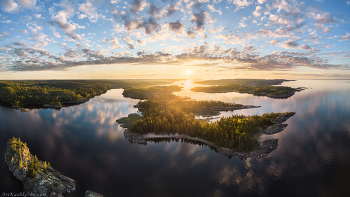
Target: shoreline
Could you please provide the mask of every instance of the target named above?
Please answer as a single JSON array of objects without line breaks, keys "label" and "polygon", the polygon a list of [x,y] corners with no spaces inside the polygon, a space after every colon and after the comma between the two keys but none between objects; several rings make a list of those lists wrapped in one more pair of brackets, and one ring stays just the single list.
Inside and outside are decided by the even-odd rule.
[{"label": "shoreline", "polygon": [[[150,133],[141,135],[141,134],[131,132],[126,129],[124,132],[124,136],[126,140],[132,143],[144,144],[147,145],[148,141],[163,139],[188,140],[198,142],[208,146],[212,148],[217,152],[227,156],[230,158],[236,156],[243,158],[255,157],[259,158],[267,156],[271,152],[277,148],[278,144],[278,139],[270,139],[266,140],[261,143],[253,150],[246,152],[240,152],[232,149],[221,147],[217,145],[212,142],[199,138],[186,135],[158,135]],[[284,130],[289,124],[281,124],[291,117],[295,115],[295,112],[287,112],[280,116],[275,119],[276,123],[266,128],[267,129],[260,128],[260,132],[253,137],[258,140],[259,137],[263,134],[268,135],[272,135],[280,132]]]}]

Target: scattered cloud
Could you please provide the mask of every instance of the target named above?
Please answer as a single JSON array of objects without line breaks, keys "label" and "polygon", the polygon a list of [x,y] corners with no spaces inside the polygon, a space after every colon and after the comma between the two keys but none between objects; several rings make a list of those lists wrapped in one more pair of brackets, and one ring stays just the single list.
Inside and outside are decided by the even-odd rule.
[{"label": "scattered cloud", "polygon": [[293,49],[297,47],[298,46],[300,46],[295,42],[297,41],[290,40],[289,41],[285,41],[282,45],[281,43],[281,46],[287,49]]},{"label": "scattered cloud", "polygon": [[19,10],[19,5],[13,0],[2,0],[1,3],[1,9],[6,12],[11,13],[17,13]]},{"label": "scattered cloud", "polygon": [[342,35],[340,40],[342,41],[346,41],[346,40],[350,41],[350,33],[348,33],[344,36],[343,37]]},{"label": "scattered cloud", "polygon": [[262,12],[262,7],[261,6],[257,6],[254,12],[253,13],[254,16],[257,17],[261,16]]}]

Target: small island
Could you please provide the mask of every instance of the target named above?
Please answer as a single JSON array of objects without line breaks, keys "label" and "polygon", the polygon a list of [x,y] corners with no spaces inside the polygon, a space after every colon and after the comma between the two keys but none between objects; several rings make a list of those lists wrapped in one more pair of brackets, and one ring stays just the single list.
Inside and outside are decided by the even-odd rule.
[{"label": "small island", "polygon": [[252,116],[234,115],[231,117],[224,117],[216,122],[209,122],[204,120],[196,119],[194,114],[200,115],[227,110],[234,110],[238,108],[243,109],[248,107],[242,105],[213,101],[194,101],[187,98],[183,98],[170,94],[172,95],[158,95],[139,102],[136,106],[142,114],[130,114],[126,117],[116,120],[121,126],[128,129],[124,133],[125,138],[129,141],[135,143],[147,144],[148,140],[169,138],[174,139],[184,139],[196,141],[203,143],[213,148],[217,151],[230,157],[237,155],[241,157],[261,156],[265,156],[277,147],[277,140],[268,140],[262,143],[258,143],[258,139],[261,134],[273,134],[282,131],[287,125],[282,123],[295,114],[294,112],[264,114],[260,116],[256,115]]},{"label": "small island", "polygon": [[214,93],[218,93],[235,92],[252,94],[256,96],[264,96],[277,99],[284,99],[288,98],[292,96],[297,92],[302,90],[305,88],[293,88],[285,86],[275,86],[280,84],[285,81],[291,81],[289,80],[285,80],[281,79],[273,80],[249,79],[224,79],[220,80],[213,80],[199,81],[194,83],[205,85],[211,85],[204,87],[195,87],[190,90],[196,92]]},{"label": "small island", "polygon": [[45,162],[38,160],[37,155],[33,156],[30,152],[28,147],[26,143],[24,143],[18,138],[14,137],[7,142],[7,149],[5,155],[5,161],[8,165],[10,170],[16,178],[22,181],[24,186],[24,190],[28,195],[41,196],[61,196],[63,197],[62,193],[69,193],[75,190],[76,184],[74,180],[63,175],[59,172],[52,168],[49,162]]}]

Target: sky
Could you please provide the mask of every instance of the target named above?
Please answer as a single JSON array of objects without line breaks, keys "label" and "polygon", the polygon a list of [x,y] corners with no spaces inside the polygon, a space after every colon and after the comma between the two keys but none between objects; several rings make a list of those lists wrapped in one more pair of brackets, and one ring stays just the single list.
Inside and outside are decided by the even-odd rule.
[{"label": "sky", "polygon": [[0,79],[115,79],[136,78],[211,79],[230,78],[303,79],[350,79],[350,0],[315,0],[309,1],[287,0],[178,0],[149,0],[134,0],[128,1],[112,0],[0,0]]}]

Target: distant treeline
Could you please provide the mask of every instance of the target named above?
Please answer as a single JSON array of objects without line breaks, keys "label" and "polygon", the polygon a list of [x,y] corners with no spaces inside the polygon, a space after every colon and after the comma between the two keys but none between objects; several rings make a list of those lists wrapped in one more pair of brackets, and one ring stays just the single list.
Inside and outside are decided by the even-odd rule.
[{"label": "distant treeline", "polygon": [[181,87],[176,85],[171,85],[173,86],[158,86],[146,88],[132,88],[134,87],[124,89],[123,93],[122,93],[124,97],[128,97],[138,99],[146,99],[156,95],[163,94],[171,94],[174,92],[181,91],[182,88]]},{"label": "distant treeline", "polygon": [[293,88],[285,86],[249,86],[236,84],[232,84],[230,85],[215,86],[205,87],[195,87],[190,90],[196,92],[216,93],[235,92],[252,94],[258,96],[263,96],[274,97],[278,98],[280,96],[284,98],[285,97],[289,97],[295,94],[293,93],[300,90]]},{"label": "distant treeline", "polygon": [[252,94],[256,96],[265,96],[273,98],[288,98],[294,95],[295,92],[303,90],[300,88],[293,88],[285,86],[274,86],[280,84],[285,81],[289,81],[291,80],[275,79],[268,80],[260,79],[223,79],[219,80],[209,80],[194,82],[196,83],[206,85],[211,85],[213,86],[201,87],[195,87],[190,90],[196,92],[216,93],[235,92]]},{"label": "distant treeline", "polygon": [[210,123],[202,120],[196,119],[192,112],[202,108],[209,108],[215,106],[236,105],[234,104],[212,101],[194,101],[172,95],[164,94],[166,95],[158,95],[150,98],[145,101],[139,101],[138,106],[142,112],[142,116],[133,115],[128,118],[123,118],[116,121],[122,123],[131,131],[141,134],[151,133],[162,134],[175,134],[175,133],[188,135],[192,137],[197,137],[214,143],[219,146],[242,151],[253,150],[258,143],[252,134],[259,132],[259,129],[263,129],[270,125],[274,124],[274,120],[282,113],[275,113],[265,114],[261,116],[256,115],[247,117],[244,116],[234,115],[230,117],[221,118],[219,121]]},{"label": "distant treeline", "polygon": [[108,90],[114,88],[146,87],[156,85],[172,83],[177,80],[30,80],[22,81],[19,80],[15,81],[0,81],[0,100],[8,103],[14,106],[19,107],[26,104],[44,104],[61,105],[61,103],[72,103],[85,101],[97,95],[103,94]]}]

